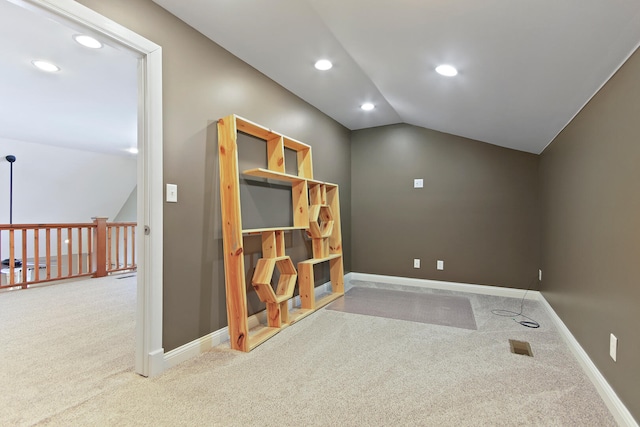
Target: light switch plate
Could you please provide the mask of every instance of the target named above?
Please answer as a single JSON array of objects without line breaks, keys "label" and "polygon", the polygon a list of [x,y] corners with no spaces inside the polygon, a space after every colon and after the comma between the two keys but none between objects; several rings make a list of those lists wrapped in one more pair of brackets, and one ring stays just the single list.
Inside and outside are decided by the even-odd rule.
[{"label": "light switch plate", "polygon": [[611,332],[610,337],[610,357],[614,360],[612,361],[616,361],[617,357],[617,347],[618,341],[617,337],[613,334]]},{"label": "light switch plate", "polygon": [[414,188],[423,188],[424,186],[424,184],[423,179],[414,179]]},{"label": "light switch plate", "polygon": [[437,270],[444,270],[444,261],[442,260],[437,260]]},{"label": "light switch plate", "polygon": [[414,268],[419,269],[420,267],[420,259],[414,259]]},{"label": "light switch plate", "polygon": [[175,184],[166,184],[166,201],[169,202],[177,203],[177,185]]}]

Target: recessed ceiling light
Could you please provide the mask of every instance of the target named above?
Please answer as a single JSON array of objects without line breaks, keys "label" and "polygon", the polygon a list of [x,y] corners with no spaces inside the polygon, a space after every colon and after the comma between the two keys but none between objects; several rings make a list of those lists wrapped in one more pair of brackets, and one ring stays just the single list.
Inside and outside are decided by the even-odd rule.
[{"label": "recessed ceiling light", "polygon": [[324,59],[319,59],[315,64],[315,68],[323,71],[331,69],[333,65],[330,60]]},{"label": "recessed ceiling light", "polygon": [[458,73],[457,69],[453,66],[444,64],[439,66],[435,68],[436,72],[444,76],[448,76],[449,77],[457,75]]},{"label": "recessed ceiling light", "polygon": [[138,153],[138,149],[134,147],[130,148],[127,151],[132,154],[136,154]]},{"label": "recessed ceiling light", "polygon": [[78,43],[88,48],[94,49],[98,49],[102,47],[103,46],[101,42],[92,37],[85,35],[78,34],[73,36],[74,40]]},{"label": "recessed ceiling light", "polygon": [[375,105],[371,103],[363,103],[360,108],[365,111],[369,111],[374,109],[375,107]]},{"label": "recessed ceiling light", "polygon": [[32,63],[34,66],[43,71],[50,72],[56,72],[60,70],[60,68],[54,64],[51,63],[46,61],[40,60],[33,60]]}]

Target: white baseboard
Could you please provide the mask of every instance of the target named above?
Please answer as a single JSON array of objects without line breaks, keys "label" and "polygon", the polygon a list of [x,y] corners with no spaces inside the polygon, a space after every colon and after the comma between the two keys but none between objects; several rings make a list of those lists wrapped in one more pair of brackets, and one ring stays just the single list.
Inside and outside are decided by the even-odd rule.
[{"label": "white baseboard", "polygon": [[617,422],[621,426],[638,427],[638,424],[612,388],[591,360],[586,352],[581,346],[564,323],[544,297],[541,295],[539,300],[545,308],[572,352],[595,387]]},{"label": "white baseboard", "polygon": [[352,288],[351,280],[354,280],[353,273],[349,272],[350,273],[345,274],[344,279],[344,288],[345,292],[346,292]]},{"label": "white baseboard", "polygon": [[526,299],[537,300],[539,297],[539,292],[530,290],[528,291],[521,289],[482,285],[440,281],[424,279],[409,278],[401,277],[352,272],[350,279],[355,280],[384,283],[435,289],[490,295],[515,298],[521,298],[526,295]]},{"label": "white baseboard", "polygon": [[[619,425],[631,427],[639,427],[633,417],[573,335],[541,293],[537,291],[528,291],[525,298],[540,301],[548,313],[572,352],[593,384],[608,408]],[[507,297],[522,298],[525,294],[526,290],[501,287],[437,281],[432,280],[408,278],[360,273],[351,273],[351,280],[357,280],[401,285],[472,293]]]},{"label": "white baseboard", "polygon": [[160,374],[164,371],[164,361],[163,363],[164,355],[164,350],[165,349],[161,348],[149,353],[149,369],[148,376],[152,377],[156,376]]},{"label": "white baseboard", "polygon": [[180,363],[197,356],[222,343],[229,340],[228,327],[224,327],[209,334],[192,341],[168,352],[164,356],[164,369],[166,370]]},{"label": "white baseboard", "polygon": [[[229,341],[228,326],[218,330],[185,344],[164,354],[164,362],[163,366],[165,370],[185,361],[198,356],[214,347]],[[264,323],[266,316],[264,311],[249,317],[249,328],[255,327],[260,323]],[[328,282],[315,288],[315,293],[317,297],[324,293],[331,292],[331,283]],[[300,305],[300,298],[297,296],[289,301],[289,306],[290,310],[294,305]],[[345,286],[345,290],[347,290],[347,284],[351,278],[351,273],[347,273],[344,278]]]}]

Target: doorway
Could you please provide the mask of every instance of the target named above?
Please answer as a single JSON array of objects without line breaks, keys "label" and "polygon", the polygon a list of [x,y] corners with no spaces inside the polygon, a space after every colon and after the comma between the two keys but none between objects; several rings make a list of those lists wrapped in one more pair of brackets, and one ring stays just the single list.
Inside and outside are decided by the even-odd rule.
[{"label": "doorway", "polygon": [[162,220],[162,82],[161,47],[80,4],[63,0],[9,0],[10,2],[70,27],[108,41],[137,57],[138,91],[137,126],[137,220],[138,226],[136,231],[138,272],[137,277],[135,372],[144,376],[152,376],[161,373],[164,367],[164,352],[162,346]]}]

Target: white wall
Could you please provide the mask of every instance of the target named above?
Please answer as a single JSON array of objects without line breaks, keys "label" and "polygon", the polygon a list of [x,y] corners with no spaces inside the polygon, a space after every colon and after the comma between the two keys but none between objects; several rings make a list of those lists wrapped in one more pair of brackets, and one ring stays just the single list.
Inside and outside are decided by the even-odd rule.
[{"label": "white wall", "polygon": [[117,215],[115,216],[114,221],[119,222],[137,222],[137,185],[131,193],[125,203],[122,207]]},{"label": "white wall", "polygon": [[0,223],[9,223],[9,184],[10,164],[5,160],[5,156],[10,154],[15,155],[17,159],[13,167],[13,223],[80,222],[91,222],[92,216],[106,216],[113,220],[124,204],[136,185],[136,160],[134,156],[117,156],[4,139],[0,138]]},{"label": "white wall", "polygon": [[[9,224],[9,190],[10,164],[5,158],[8,154],[15,155],[17,159],[13,166],[13,224],[92,222],[91,218],[95,216],[106,216],[112,222],[136,187],[136,160],[134,156],[117,156],[94,152],[69,149],[0,138],[0,224]],[[1,251],[2,258],[6,258],[8,241],[3,234]]]}]

